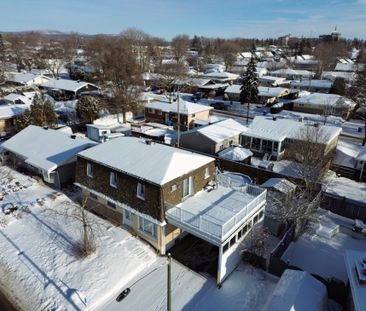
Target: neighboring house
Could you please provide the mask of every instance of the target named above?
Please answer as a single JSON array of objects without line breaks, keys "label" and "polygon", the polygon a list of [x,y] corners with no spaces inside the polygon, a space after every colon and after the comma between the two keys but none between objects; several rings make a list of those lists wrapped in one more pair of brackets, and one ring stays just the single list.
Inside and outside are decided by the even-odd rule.
[{"label": "neighboring house", "polygon": [[362,70],[364,66],[363,64],[358,65],[358,64],[351,62],[353,63],[344,63],[340,62],[336,64],[335,71],[348,72],[357,72],[358,70]]},{"label": "neighboring house", "polygon": [[40,85],[48,81],[50,78],[42,74],[24,73],[10,73],[6,74],[6,81],[9,83],[17,85],[26,85],[24,86]]},{"label": "neighboring house", "polygon": [[333,94],[312,93],[308,95],[302,96],[292,101],[290,108],[295,111],[316,114],[328,116],[329,115],[339,116],[345,119],[347,119],[356,106],[356,103],[350,99],[344,97],[339,95]]},{"label": "neighboring house", "polygon": [[32,102],[35,94],[35,92],[26,92],[22,94],[18,94],[12,93],[0,99],[0,133],[10,133],[14,132],[14,118],[22,114],[25,110],[30,108]]},{"label": "neighboring house", "polygon": [[74,180],[75,175],[76,155],[77,153],[96,144],[88,139],[77,138],[55,130],[43,128],[31,125],[26,128],[2,144],[4,152],[4,158],[10,161],[16,165],[20,166],[42,177],[44,181],[58,188]]},{"label": "neighboring house", "polygon": [[81,81],[77,81],[64,79],[50,79],[46,82],[41,84],[40,87],[46,90],[50,95],[54,97],[61,96],[67,99],[75,99],[83,92],[98,90],[99,88],[95,85],[91,83]]},{"label": "neighboring house", "polygon": [[180,140],[181,146],[193,150],[203,152],[209,154],[215,154],[220,151],[231,146],[231,145],[239,143],[239,138],[241,133],[245,131],[247,128],[236,121],[232,119],[225,119],[225,120],[206,126],[205,126],[182,133]]},{"label": "neighboring house", "polygon": [[360,171],[359,181],[363,180],[366,175],[366,146],[363,146],[360,151],[357,155],[355,159],[356,161],[356,169]]},{"label": "neighboring house", "polygon": [[213,79],[205,78],[193,78],[187,77],[189,78],[182,78],[178,79],[175,83],[178,87],[186,92],[190,93],[194,93],[198,91],[207,93],[211,91],[222,92],[229,85],[226,83],[216,83]]},{"label": "neighboring house", "polygon": [[[258,89],[258,95],[259,103],[266,105],[267,104],[272,104],[279,100],[281,98],[285,97],[289,94],[289,90],[287,88],[275,87],[267,87],[259,86]],[[239,101],[240,99],[241,85],[234,84],[226,88],[225,92],[230,100],[235,101]]]},{"label": "neighboring house", "polygon": [[327,79],[333,81],[338,78],[341,78],[345,80],[346,82],[350,82],[354,81],[357,77],[357,73],[353,72],[349,72],[333,71],[323,71],[322,74],[322,79]]},{"label": "neighboring house", "polygon": [[299,80],[291,81],[290,83],[290,87],[297,90],[302,91],[316,92],[323,93],[329,93],[333,83],[329,80],[321,80],[311,79],[309,80]]},{"label": "neighboring house", "polygon": [[315,76],[315,73],[310,71],[304,70],[296,70],[288,68],[286,69],[281,69],[274,71],[271,72],[272,77],[273,76],[282,77],[290,80],[294,80],[311,79]]},{"label": "neighboring house", "polygon": [[345,260],[348,277],[349,286],[350,290],[350,298],[347,305],[347,310],[361,311],[366,310],[366,281],[365,266],[366,252],[362,251],[350,250],[345,250]]},{"label": "neighboring house", "polygon": [[240,191],[215,185],[216,174],[215,159],[213,158],[142,139],[131,137],[121,137],[102,144],[78,154],[76,184],[89,199],[88,203],[94,211],[128,228],[163,254],[179,240],[182,232],[190,233],[218,247],[218,269],[217,282],[221,283],[226,276],[232,271],[240,260],[240,242],[253,225],[262,218],[266,200],[266,191],[251,185]]},{"label": "neighboring house", "polygon": [[286,79],[281,77],[269,76],[260,76],[258,79],[259,82],[261,86],[268,87],[276,87],[282,84]]},{"label": "neighboring house", "polygon": [[178,125],[178,111],[180,120],[179,121],[181,130],[186,130],[190,129],[194,127],[194,122],[198,120],[208,122],[210,112],[213,108],[209,106],[188,102],[182,99],[174,100],[170,104],[168,99],[161,97],[160,99],[154,100],[150,102],[145,105],[145,116],[146,122],[155,122],[168,125],[172,125],[176,129]]},{"label": "neighboring house", "polygon": [[277,284],[273,294],[272,299],[267,310],[270,311],[310,311],[308,310],[317,311],[321,311],[326,310],[328,300],[327,293],[327,287],[321,282],[309,274],[308,272],[304,271],[293,270],[287,269],[282,275],[280,280]]},{"label": "neighboring house", "polygon": [[324,156],[330,154],[335,150],[341,130],[341,128],[332,126],[314,125],[308,124],[290,119],[286,119],[275,117],[256,116],[253,121],[245,132],[241,134],[241,145],[251,150],[254,154],[261,155],[265,155],[266,154],[273,158],[278,160],[284,157],[286,148],[291,142],[298,141],[303,141],[307,135],[306,133],[316,126],[319,130],[317,137],[317,143],[321,145],[324,149]]},{"label": "neighboring house", "polygon": [[215,83],[224,84],[229,84],[236,80],[239,76],[240,75],[232,73],[226,72],[219,72],[215,71],[217,72],[212,72],[203,74],[201,77],[204,78],[213,80]]}]

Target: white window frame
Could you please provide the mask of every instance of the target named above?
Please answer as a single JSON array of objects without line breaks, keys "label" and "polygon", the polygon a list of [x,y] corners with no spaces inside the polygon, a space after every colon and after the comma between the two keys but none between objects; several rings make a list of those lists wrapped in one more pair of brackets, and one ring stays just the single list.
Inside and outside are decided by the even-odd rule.
[{"label": "white window frame", "polygon": [[150,221],[140,216],[139,217],[139,230],[145,234],[155,239],[157,239],[157,225]]},{"label": "white window frame", "polygon": [[205,180],[206,179],[210,177],[209,167],[205,167],[204,176]]},{"label": "white window frame", "polygon": [[87,163],[87,167],[86,171],[88,172],[86,172],[88,177],[93,177],[93,173],[92,164],[88,162]]},{"label": "white window frame", "polygon": [[131,226],[132,224],[132,215],[131,211],[124,209],[123,212],[123,223],[126,225]]},{"label": "white window frame", "polygon": [[118,179],[117,178],[117,173],[115,172],[110,172],[110,186],[116,188],[117,188]]},{"label": "white window frame", "polygon": [[137,183],[136,196],[140,199],[145,200],[145,185],[141,183]]},{"label": "white window frame", "polygon": [[[185,198],[190,196],[191,194],[192,196],[193,181],[193,177],[191,176],[188,177],[182,180],[182,198]],[[189,191],[186,191],[187,190]]]}]

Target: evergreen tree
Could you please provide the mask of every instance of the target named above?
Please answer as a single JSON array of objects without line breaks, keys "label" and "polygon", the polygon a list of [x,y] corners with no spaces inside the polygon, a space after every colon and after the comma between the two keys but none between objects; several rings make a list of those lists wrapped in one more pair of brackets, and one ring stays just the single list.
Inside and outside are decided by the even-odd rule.
[{"label": "evergreen tree", "polygon": [[37,93],[34,98],[31,106],[29,110],[25,110],[22,114],[15,118],[14,124],[17,131],[20,131],[25,128],[29,125],[35,125],[44,127],[45,126],[52,127],[56,124],[57,120],[57,116],[54,110],[53,106],[51,102],[45,98],[43,94],[39,94]]},{"label": "evergreen tree", "polygon": [[77,103],[76,111],[77,115],[81,122],[91,123],[96,119],[99,117],[100,105],[99,101],[95,98],[90,96],[83,96]]},{"label": "evergreen tree", "polygon": [[242,85],[240,89],[241,90],[240,95],[240,100],[241,104],[247,104],[247,124],[249,119],[249,114],[250,102],[257,102],[258,100],[258,79],[256,73],[256,62],[254,58],[252,57],[247,67],[246,71],[245,76],[243,79]]},{"label": "evergreen tree", "polygon": [[337,77],[334,81],[330,90],[330,93],[333,94],[337,94],[343,96],[345,95],[346,91],[346,84],[344,79],[342,78]]}]

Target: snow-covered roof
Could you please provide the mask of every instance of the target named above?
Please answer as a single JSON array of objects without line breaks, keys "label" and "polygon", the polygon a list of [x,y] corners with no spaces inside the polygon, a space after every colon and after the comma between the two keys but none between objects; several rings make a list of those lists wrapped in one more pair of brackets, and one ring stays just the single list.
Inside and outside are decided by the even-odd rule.
[{"label": "snow-covered roof", "polygon": [[87,82],[81,81],[77,81],[65,79],[51,79],[46,82],[42,84],[41,83],[41,87],[55,89],[63,90],[68,91],[75,92],[81,88],[86,87],[84,86],[89,86],[98,87],[93,84]]},{"label": "snow-covered roof", "polygon": [[232,146],[230,147],[225,149],[219,152],[218,155],[221,158],[233,161],[242,161],[251,156],[253,156],[253,153],[248,149],[242,147]]},{"label": "snow-covered roof", "polygon": [[322,74],[322,78],[324,78],[332,80],[332,81],[336,79],[337,78],[342,78],[348,81],[350,81],[354,80],[357,76],[358,75],[354,72],[350,72],[334,71],[323,71]]},{"label": "snow-covered roof", "polygon": [[274,189],[282,193],[286,194],[292,192],[296,189],[296,185],[286,179],[282,178],[271,178],[269,179],[260,186],[264,188],[269,188]]},{"label": "snow-covered roof", "polygon": [[316,310],[320,311],[324,308],[327,301],[327,290],[325,285],[313,277],[305,271],[292,270],[288,269],[282,274],[280,281],[277,283],[272,300],[268,309],[270,311],[289,311],[293,310],[300,311]]},{"label": "snow-covered roof", "polygon": [[[182,114],[193,114],[205,111],[211,110],[214,108],[209,106],[190,102],[184,100],[180,98],[179,101],[179,112]],[[178,105],[177,100],[172,102],[173,103],[169,103],[168,99],[164,98],[160,98],[159,100],[155,100],[150,102],[145,105],[146,108],[162,110],[162,111],[167,112],[177,113],[177,108],[178,110],[177,103]]]},{"label": "snow-covered roof", "polygon": [[359,182],[343,177],[338,177],[332,179],[327,185],[323,187],[323,191],[328,194],[343,198],[347,198],[347,199],[362,203],[366,205],[366,183]]},{"label": "snow-covered roof", "polygon": [[206,126],[198,128],[196,131],[207,137],[213,141],[216,142],[220,142],[226,139],[230,138],[234,136],[238,136],[242,132],[246,131],[247,128],[236,121],[232,119],[225,119],[225,120]]},{"label": "snow-covered roof", "polygon": [[275,75],[279,75],[290,76],[294,75],[295,76],[305,76],[307,77],[314,76],[314,72],[309,71],[305,70],[296,70],[289,68],[285,69],[279,69],[275,71],[270,72]]},{"label": "snow-covered roof", "polygon": [[[258,89],[258,96],[265,97],[280,97],[285,95],[289,93],[287,88],[277,87],[267,87],[259,86]],[[234,94],[240,94],[241,90],[241,85],[235,84],[228,86],[225,91],[225,93]]]},{"label": "snow-covered roof", "polygon": [[29,106],[24,104],[19,104],[17,105],[0,105],[0,120],[4,119],[8,119],[12,118],[21,114],[27,109],[29,108]]},{"label": "snow-covered roof", "polygon": [[26,84],[31,81],[37,78],[41,77],[46,79],[50,79],[48,77],[38,74],[18,72],[16,73],[11,73],[7,74],[7,81],[13,82],[21,84]]},{"label": "snow-covered roof", "polygon": [[353,63],[342,63],[340,62],[336,64],[335,71],[339,71],[354,72],[358,70],[363,68],[363,66]]},{"label": "snow-covered roof", "polygon": [[299,80],[291,81],[291,87],[309,87],[329,89],[332,87],[332,81],[328,80],[322,80],[311,79],[307,80]]},{"label": "snow-covered roof", "polygon": [[351,108],[355,107],[356,103],[350,99],[343,97],[339,95],[333,94],[315,93],[311,93],[311,94],[304,96],[302,96],[298,98],[293,101],[294,104],[303,104],[319,106],[324,106],[343,107],[347,107]]},{"label": "snow-covered roof", "polygon": [[34,125],[31,125],[26,128],[2,144],[3,148],[12,152],[24,158],[27,163],[49,172],[55,169],[60,165],[67,163],[73,159],[79,151],[94,145],[95,143],[87,139],[71,138],[70,136],[56,130],[42,128]]},{"label": "snow-covered roof", "polygon": [[366,146],[363,146],[356,157],[357,162],[358,161],[361,161],[366,162]]},{"label": "snow-covered roof", "polygon": [[258,80],[268,82],[275,83],[275,82],[279,83],[285,81],[285,78],[281,77],[271,76],[262,76],[258,78]]},{"label": "snow-covered roof", "polygon": [[239,75],[227,72],[210,72],[212,73],[207,73],[202,76],[212,79],[225,79],[234,80],[238,78],[239,76]]},{"label": "snow-covered roof", "polygon": [[[290,139],[301,139],[306,132],[307,127],[312,127],[312,125],[290,119],[280,118],[276,117],[275,120],[273,118],[264,116],[256,116],[253,121],[250,125],[247,130],[243,135],[258,138],[270,140],[275,141],[282,141],[287,138]],[[323,143],[326,144],[332,140],[339,135],[342,129],[340,127],[319,125],[319,134],[317,138],[319,143]]]},{"label": "snow-covered roof", "polygon": [[[365,284],[360,284],[357,274],[356,269],[361,270],[361,264],[366,258],[366,252],[362,251],[350,250],[345,250],[345,261],[352,295],[354,308],[355,311],[361,311],[366,310],[366,288]],[[366,276],[363,277],[366,278]]]},{"label": "snow-covered roof", "polygon": [[7,95],[2,98],[2,100],[8,101],[12,101],[13,102],[18,99],[21,99],[22,95],[21,94],[11,93]]},{"label": "snow-covered roof", "polygon": [[156,184],[162,185],[194,170],[214,161],[214,158],[179,149],[165,145],[152,142],[147,144],[145,140],[132,137],[120,137],[79,153],[81,157],[97,162],[103,165],[111,167],[117,170],[149,181]]},{"label": "snow-covered roof", "polygon": [[16,100],[20,100],[23,104],[30,105],[32,105],[31,104],[36,93],[37,92],[24,92],[23,94],[11,93],[2,98],[1,100],[8,102],[15,102]]}]

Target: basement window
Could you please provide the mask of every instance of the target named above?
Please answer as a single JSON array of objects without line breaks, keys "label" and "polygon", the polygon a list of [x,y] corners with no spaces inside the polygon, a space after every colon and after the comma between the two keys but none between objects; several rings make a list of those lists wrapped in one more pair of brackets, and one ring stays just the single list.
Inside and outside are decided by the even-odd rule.
[{"label": "basement window", "polygon": [[92,164],[91,163],[87,163],[87,176],[89,177],[93,177]]}]

